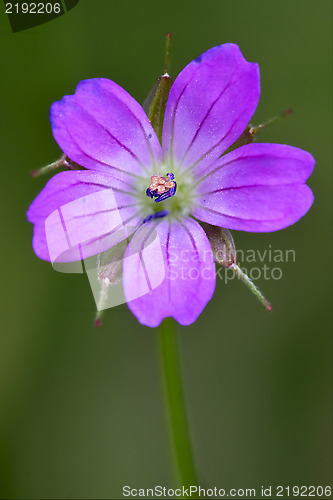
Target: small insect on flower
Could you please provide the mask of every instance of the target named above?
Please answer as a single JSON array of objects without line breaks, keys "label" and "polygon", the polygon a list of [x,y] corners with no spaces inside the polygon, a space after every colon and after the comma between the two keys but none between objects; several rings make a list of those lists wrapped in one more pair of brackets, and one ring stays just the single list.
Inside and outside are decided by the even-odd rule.
[{"label": "small insect on flower", "polygon": [[[27,214],[28,220],[34,224],[33,249],[40,258],[53,262],[73,262],[103,253],[124,242],[122,281],[125,298],[131,311],[142,324],[156,328],[165,317],[174,317],[181,325],[189,325],[195,321],[213,296],[216,282],[215,264],[211,244],[230,248],[234,245],[227,229],[254,232],[278,231],[293,224],[306,214],[313,202],[313,195],[306,182],[314,167],[314,159],[310,153],[288,145],[255,143],[248,125],[259,101],[260,81],[258,65],[245,60],[238,46],[228,43],[210,49],[187,65],[171,85],[171,78],[165,73],[160,79],[167,91],[163,111],[150,120],[141,105],[122,88],[112,81],[102,78],[80,81],[74,95],[66,96],[52,105],[50,115],[53,136],[71,165],[81,166],[83,170],[68,170],[55,175],[32,203]],[[222,261],[236,267],[234,258]],[[157,244],[147,245],[154,233]]]}]

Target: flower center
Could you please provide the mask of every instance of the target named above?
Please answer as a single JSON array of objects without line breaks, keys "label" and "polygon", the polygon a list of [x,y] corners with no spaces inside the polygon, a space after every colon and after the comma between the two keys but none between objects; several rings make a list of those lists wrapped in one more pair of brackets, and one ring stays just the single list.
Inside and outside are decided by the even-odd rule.
[{"label": "flower center", "polygon": [[167,178],[160,176],[155,175],[151,176],[151,182],[149,186],[146,191],[146,195],[151,198],[155,198],[155,202],[160,202],[165,200],[170,197],[175,195],[177,187],[177,183],[173,180],[175,175],[172,173],[167,173]]},{"label": "flower center", "polygon": [[[177,218],[186,216],[190,214],[193,206],[194,198],[193,185],[194,181],[191,173],[188,172],[184,173],[174,165],[172,169],[174,173],[169,172],[165,176],[158,174],[151,172],[151,177],[145,177],[135,185],[135,190],[139,199],[145,222],[154,218],[162,218],[168,216],[172,218]],[[164,165],[160,165],[160,168],[168,168]]]}]

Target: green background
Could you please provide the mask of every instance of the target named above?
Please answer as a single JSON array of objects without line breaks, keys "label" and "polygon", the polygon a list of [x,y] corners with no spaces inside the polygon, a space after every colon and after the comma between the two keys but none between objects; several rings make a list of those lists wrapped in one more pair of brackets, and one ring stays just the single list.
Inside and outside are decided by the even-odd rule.
[{"label": "green background", "polygon": [[[26,209],[48,179],[31,179],[29,172],[58,158],[61,153],[52,136],[47,113],[52,102],[73,91],[81,79],[106,76],[124,87],[141,103],[163,69],[164,34],[169,30],[173,36],[172,77],[187,63],[212,46],[226,42],[237,42],[246,58],[260,64],[262,95],[253,123],[259,123],[291,106],[293,115],[261,133],[260,141],[286,143],[309,150],[316,159],[316,167],[309,183],[315,194],[315,203],[304,219],[286,230],[269,234],[233,233],[238,249],[295,249],[296,261],[276,264],[265,261],[269,267],[281,266],[283,279],[255,281],[272,303],[275,311],[268,313],[239,281],[218,281],[215,295],[195,324],[180,329],[181,356],[194,448],[202,486],[224,488],[256,488],[259,494],[260,486],[329,485],[331,480],[331,255],[331,156],[332,120],[331,85],[332,1],[143,1],[83,0],[66,15],[41,26],[13,34],[3,8],[0,15],[1,67],[1,210],[2,232],[0,384],[1,498],[121,498],[123,484],[135,487],[174,486],[164,412],[157,353],[157,331],[141,326],[125,305],[106,311],[101,329],[93,328],[95,306],[86,275],[58,273],[34,255],[31,246],[32,227],[25,219]],[[259,262],[246,264],[248,268],[264,265]]]}]

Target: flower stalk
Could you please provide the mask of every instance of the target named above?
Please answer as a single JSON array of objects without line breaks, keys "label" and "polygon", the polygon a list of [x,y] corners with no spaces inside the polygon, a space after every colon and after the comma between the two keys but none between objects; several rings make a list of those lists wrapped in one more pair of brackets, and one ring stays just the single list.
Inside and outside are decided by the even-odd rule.
[{"label": "flower stalk", "polygon": [[[197,477],[190,437],[183,386],[182,382],[177,333],[174,320],[171,318],[165,318],[161,324],[159,330],[159,346],[162,375],[164,385],[165,401],[169,426],[169,431],[174,461],[174,471],[179,485],[187,488],[198,485]],[[198,498],[192,494],[191,498]]]}]

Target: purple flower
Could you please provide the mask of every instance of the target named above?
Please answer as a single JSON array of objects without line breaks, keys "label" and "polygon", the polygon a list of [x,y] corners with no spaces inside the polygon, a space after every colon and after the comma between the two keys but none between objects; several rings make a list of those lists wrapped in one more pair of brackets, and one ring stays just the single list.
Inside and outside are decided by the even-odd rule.
[{"label": "purple flower", "polygon": [[[95,255],[110,248],[126,238],[129,234],[133,236],[124,254],[123,280],[125,297],[131,310],[142,324],[156,328],[165,317],[172,316],[182,325],[188,325],[195,321],[214,294],[216,275],[210,243],[199,221],[230,229],[254,232],[276,231],[295,223],[308,211],[313,201],[312,192],[305,183],[314,168],[314,160],[310,153],[291,146],[276,144],[248,144],[223,155],[242,133],[248,124],[258,104],[260,89],[258,64],[246,62],[237,45],[225,44],[209,50],[186,66],[173,83],[166,106],[161,145],[142,107],[122,88],[110,80],[99,78],[80,82],[74,95],[67,96],[52,105],[50,116],[54,137],[65,155],[86,169],[59,173],[52,178],[30,206],[27,217],[34,225],[33,247],[36,254],[44,260],[69,262]],[[148,285],[142,268],[140,252],[153,230],[158,235],[160,259],[152,246],[149,255],[150,267]]]}]

